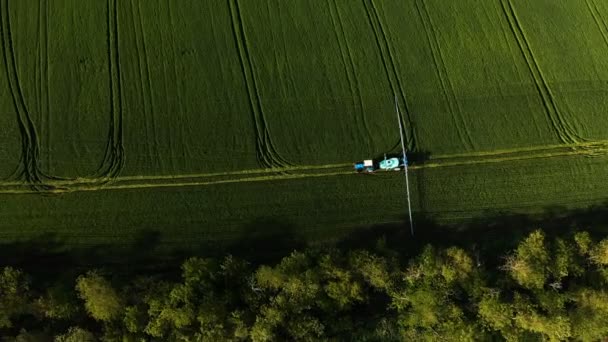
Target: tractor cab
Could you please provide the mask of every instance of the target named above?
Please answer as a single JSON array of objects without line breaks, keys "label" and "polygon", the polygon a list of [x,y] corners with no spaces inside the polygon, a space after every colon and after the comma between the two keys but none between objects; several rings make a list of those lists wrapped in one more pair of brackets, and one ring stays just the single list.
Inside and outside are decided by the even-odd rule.
[{"label": "tractor cab", "polygon": [[374,172],[376,168],[375,168],[373,160],[363,160],[365,161],[357,162],[354,166],[356,171],[361,172]]},{"label": "tractor cab", "polygon": [[402,165],[400,162],[399,158],[385,158],[385,159],[379,162],[379,169],[381,170],[390,171],[394,171],[392,170],[398,171],[400,166]]}]

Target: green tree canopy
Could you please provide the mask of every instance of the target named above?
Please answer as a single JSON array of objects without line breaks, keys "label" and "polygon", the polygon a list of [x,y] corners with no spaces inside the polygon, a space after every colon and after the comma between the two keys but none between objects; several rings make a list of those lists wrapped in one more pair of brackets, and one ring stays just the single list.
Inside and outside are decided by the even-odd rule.
[{"label": "green tree canopy", "polygon": [[30,299],[29,284],[22,272],[10,267],[3,267],[0,272],[0,328],[7,328],[13,326],[12,319],[30,311]]},{"label": "green tree canopy", "polygon": [[[231,256],[220,258],[190,258],[181,263],[181,275],[170,276],[143,274],[132,278],[113,276],[114,284],[95,270],[77,277],[75,288],[69,276],[60,276],[57,280],[41,282],[14,268],[5,267],[0,270],[0,335],[7,341],[37,342],[54,340],[59,342],[82,341],[127,342],[156,341],[267,341],[283,340],[304,341],[333,340],[382,341],[501,341],[598,341],[608,337],[608,265],[604,262],[608,240],[598,241],[585,231],[554,237],[537,230],[525,237],[510,251],[504,251],[504,257],[475,249],[476,260],[469,248],[425,246],[416,256],[409,256],[410,251],[389,248],[384,240],[370,246],[370,250],[352,250],[311,248],[293,252],[274,264],[255,265]],[[487,268],[483,265],[496,265],[499,259],[505,264]],[[483,258],[494,257],[489,263]]]},{"label": "green tree canopy", "polygon": [[84,301],[84,305],[88,313],[95,319],[101,321],[110,321],[119,318],[123,311],[123,303],[122,299],[117,292],[107,280],[97,272],[91,271],[85,275],[79,276],[76,282],[76,289],[80,298]]}]

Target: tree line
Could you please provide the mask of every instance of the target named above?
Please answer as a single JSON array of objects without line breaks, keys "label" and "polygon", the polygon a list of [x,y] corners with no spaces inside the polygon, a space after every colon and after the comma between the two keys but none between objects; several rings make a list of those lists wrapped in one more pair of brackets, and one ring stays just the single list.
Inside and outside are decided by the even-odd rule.
[{"label": "tree line", "polygon": [[0,333],[5,341],[46,341],[69,342],[108,341],[264,341],[288,340],[299,341],[339,340],[372,341],[462,341],[495,340],[518,341],[559,341],[566,340],[597,341],[608,337],[608,239],[598,240],[586,232],[576,232],[564,237],[549,237],[540,229],[524,237],[514,250],[498,259],[498,263],[484,260],[467,248],[426,246],[415,256],[408,256],[397,248],[389,248],[384,240],[379,240],[367,249],[310,248],[292,252],[273,265],[256,265],[232,256],[221,258],[189,258],[181,266],[181,276],[176,278],[153,274],[130,277],[117,276],[106,270],[90,270],[76,277],[60,275],[51,282],[38,279],[10,266],[0,267]]}]

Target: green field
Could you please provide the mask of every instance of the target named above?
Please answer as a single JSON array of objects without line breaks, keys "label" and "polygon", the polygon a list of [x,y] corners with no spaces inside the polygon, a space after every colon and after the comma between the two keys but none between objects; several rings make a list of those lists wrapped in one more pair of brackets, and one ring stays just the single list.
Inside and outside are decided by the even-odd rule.
[{"label": "green field", "polygon": [[355,175],[351,162],[398,151],[399,135],[394,98],[402,110],[408,150],[431,157],[412,166],[411,179],[414,212],[446,223],[502,213],[539,212],[548,207],[584,207],[608,200],[608,117],[608,4],[598,0],[563,1],[545,0],[409,0],[405,1],[157,0],[0,0],[1,47],[0,72],[0,233],[7,242],[52,233],[70,245],[106,243],[126,244],[141,230],[159,230],[167,245],[183,247],[218,241],[229,242],[251,233],[271,237],[275,229],[264,230],[264,222],[276,222],[310,241],[336,238],[367,224],[402,221],[406,214],[403,174]]}]

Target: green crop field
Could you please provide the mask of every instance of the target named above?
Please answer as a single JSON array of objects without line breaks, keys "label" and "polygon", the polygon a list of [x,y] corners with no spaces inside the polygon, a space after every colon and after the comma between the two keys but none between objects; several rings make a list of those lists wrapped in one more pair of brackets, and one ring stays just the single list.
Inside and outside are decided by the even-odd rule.
[{"label": "green crop field", "polygon": [[412,164],[410,178],[414,214],[449,223],[501,213],[538,213],[548,207],[581,208],[608,200],[608,3],[598,0],[563,1],[547,0],[317,0],[106,0],[0,0],[0,234],[6,242],[53,234],[70,246],[97,244],[127,244],[142,230],[160,231],[163,244],[184,248],[210,242],[226,243],[252,235],[273,238],[276,224],[309,241],[331,239],[371,224],[403,221],[407,214],[403,173],[356,175],[351,163],[400,151],[395,99],[401,109],[406,145],[412,156],[428,156]]}]

